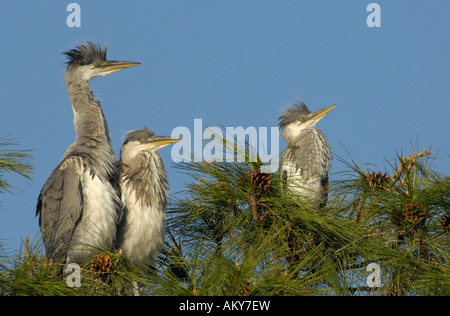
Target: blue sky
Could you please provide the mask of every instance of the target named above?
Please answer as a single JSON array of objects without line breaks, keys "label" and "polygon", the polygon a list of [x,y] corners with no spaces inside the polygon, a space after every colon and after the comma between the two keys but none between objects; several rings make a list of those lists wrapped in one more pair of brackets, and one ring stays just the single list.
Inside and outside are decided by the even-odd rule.
[{"label": "blue sky", "polygon": [[[123,135],[128,131],[146,126],[161,135],[169,135],[176,126],[185,126],[193,130],[194,118],[201,118],[205,126],[243,126],[268,127],[275,126],[284,106],[301,99],[313,110],[334,104],[339,106],[317,125],[327,135],[335,156],[347,157],[343,144],[354,157],[383,169],[387,164],[384,159],[395,157],[396,151],[409,156],[412,152],[411,142],[417,142],[418,150],[429,149],[440,158],[435,163],[445,174],[449,174],[450,54],[450,1],[443,0],[354,1],[350,0],[280,1],[253,0],[237,1],[186,0],[182,1],[74,1],[81,6],[81,28],[69,28],[66,23],[68,1],[17,1],[0,3],[0,106],[0,136],[11,135],[19,139],[22,149],[33,149],[35,170],[31,182],[7,175],[7,180],[19,189],[16,195],[0,194],[4,207],[0,212],[0,240],[11,250],[18,249],[25,237],[34,238],[38,231],[35,206],[39,191],[67,148],[75,139],[72,111],[64,84],[65,57],[61,53],[88,39],[108,45],[108,59],[140,61],[141,66],[125,70],[105,78],[95,78],[90,85],[102,105],[111,130],[114,150],[119,155]],[[161,151],[168,170],[172,193],[180,192],[188,179],[174,170],[169,147]],[[381,6],[381,28],[368,28],[366,7],[373,1]],[[335,158],[332,172],[344,171],[343,165]]]}]

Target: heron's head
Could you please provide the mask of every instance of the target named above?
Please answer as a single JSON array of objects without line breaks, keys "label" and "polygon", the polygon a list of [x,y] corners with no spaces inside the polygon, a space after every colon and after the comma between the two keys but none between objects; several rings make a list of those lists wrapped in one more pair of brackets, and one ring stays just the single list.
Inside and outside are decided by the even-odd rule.
[{"label": "heron's head", "polygon": [[95,77],[103,77],[123,69],[139,65],[141,64],[137,62],[119,61],[111,61],[106,59],[107,51],[106,47],[102,48],[99,44],[88,42],[86,44],[77,46],[76,48],[63,53],[68,57],[67,65],[68,64],[66,72],[68,76],[74,76],[78,79],[89,81]]},{"label": "heron's head", "polygon": [[156,151],[181,140],[181,138],[174,138],[166,136],[156,136],[154,132],[145,128],[139,130],[133,131],[128,133],[125,140],[121,150],[121,160],[126,163],[130,161],[143,152],[156,152]]},{"label": "heron's head", "polygon": [[303,102],[297,103],[299,104],[294,104],[283,114],[279,118],[279,126],[282,130],[284,139],[289,142],[289,140],[297,138],[301,131],[308,128],[314,128],[318,122],[337,106],[333,105],[319,110],[312,113]]}]

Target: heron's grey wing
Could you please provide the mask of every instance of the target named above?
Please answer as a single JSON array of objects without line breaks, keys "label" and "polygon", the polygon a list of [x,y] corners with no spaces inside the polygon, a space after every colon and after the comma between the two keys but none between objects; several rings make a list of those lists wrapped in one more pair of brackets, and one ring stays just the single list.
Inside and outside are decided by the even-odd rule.
[{"label": "heron's grey wing", "polygon": [[36,216],[39,216],[39,222],[46,250],[47,257],[56,260],[60,259],[65,260],[69,244],[74,230],[82,214],[83,207],[82,188],[81,176],[83,171],[83,164],[80,157],[72,156],[67,156],[58,166],[53,172],[43,187],[38,198]]}]

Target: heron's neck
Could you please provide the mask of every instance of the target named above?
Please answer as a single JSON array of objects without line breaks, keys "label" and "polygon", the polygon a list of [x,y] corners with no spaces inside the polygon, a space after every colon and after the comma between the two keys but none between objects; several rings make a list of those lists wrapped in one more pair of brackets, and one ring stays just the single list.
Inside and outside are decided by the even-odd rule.
[{"label": "heron's neck", "polygon": [[89,82],[85,81],[78,82],[71,82],[67,83],[68,94],[74,111],[74,121],[77,137],[77,142],[96,141],[100,143],[105,143],[110,144],[110,132],[100,104],[99,102],[95,100],[93,95],[89,88]]},{"label": "heron's neck", "polygon": [[74,113],[74,122],[76,133],[76,147],[78,151],[85,151],[94,156],[99,163],[102,161],[107,162],[107,167],[109,170],[109,165],[115,161],[115,157],[111,145],[110,132],[100,104],[94,97],[89,88],[89,81],[76,80],[67,82],[66,83],[70,101],[72,105]]},{"label": "heron's neck", "polygon": [[314,128],[301,126],[289,125],[284,128],[284,129],[282,133],[283,139],[287,142],[289,146],[297,146],[299,142],[303,138],[305,134],[312,133],[317,130]]},{"label": "heron's neck", "polygon": [[122,158],[122,165],[121,180],[130,191],[136,194],[140,203],[162,209],[166,207],[166,197],[168,190],[168,183],[167,176],[164,164],[158,153],[154,152],[147,152],[141,151],[141,153],[133,157],[132,159],[124,161],[124,155]]}]

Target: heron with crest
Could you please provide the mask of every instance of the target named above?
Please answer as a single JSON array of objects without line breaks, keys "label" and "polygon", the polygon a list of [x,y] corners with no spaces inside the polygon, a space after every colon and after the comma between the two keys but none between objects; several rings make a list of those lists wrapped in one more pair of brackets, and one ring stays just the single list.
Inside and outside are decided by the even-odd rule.
[{"label": "heron with crest", "polygon": [[326,204],[328,195],[328,174],[331,167],[331,160],[332,154],[329,143],[323,132],[316,128],[317,123],[336,107],[336,104],[313,112],[302,102],[291,106],[286,112],[279,117],[279,126],[282,131],[282,137],[287,142],[288,146],[281,157],[279,165],[279,173],[283,180],[285,186],[289,191],[302,197],[308,202],[318,205],[323,208]]},{"label": "heron with crest", "polygon": [[122,250],[123,254],[129,258],[131,262],[138,265],[147,264],[154,264],[160,252],[164,242],[167,195],[169,188],[166,170],[162,159],[157,151],[182,139],[163,136],[156,136],[154,132],[145,128],[128,133],[121,150],[118,185],[121,199],[124,206],[124,213],[118,229],[117,247]]},{"label": "heron with crest", "polygon": [[100,102],[95,99],[89,87],[91,79],[106,76],[123,69],[136,66],[141,63],[122,61],[111,61],[106,59],[107,50],[92,42],[88,42],[64,53],[68,58],[65,76],[65,83],[73,110],[76,140],[67,150],[62,159],[44,185],[39,195],[36,212],[48,258],[66,263],[83,261],[94,255],[96,250],[111,248],[116,237],[121,208],[120,200],[110,180],[116,172],[116,159],[111,144],[110,132]]}]

